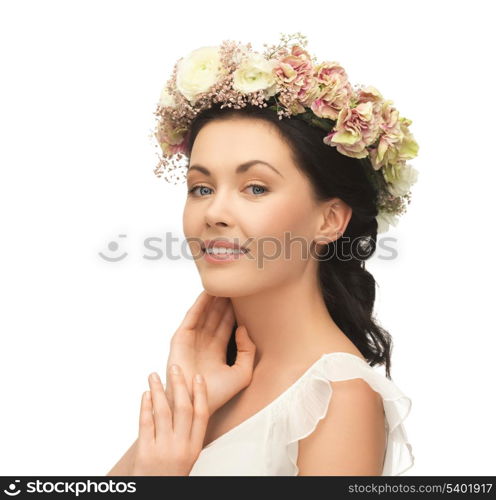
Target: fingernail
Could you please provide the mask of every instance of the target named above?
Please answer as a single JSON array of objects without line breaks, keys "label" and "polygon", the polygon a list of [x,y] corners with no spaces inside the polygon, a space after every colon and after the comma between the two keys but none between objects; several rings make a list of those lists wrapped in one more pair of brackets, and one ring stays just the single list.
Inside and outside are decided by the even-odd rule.
[{"label": "fingernail", "polygon": [[196,374],[195,377],[195,381],[199,383],[201,383],[203,380],[202,376],[200,375],[202,374]]},{"label": "fingernail", "polygon": [[174,363],[171,367],[172,373],[177,374],[179,373],[179,366],[175,364]]},{"label": "fingernail", "polygon": [[160,380],[158,374],[155,372],[154,371],[151,375],[152,379],[157,382],[161,381]]}]

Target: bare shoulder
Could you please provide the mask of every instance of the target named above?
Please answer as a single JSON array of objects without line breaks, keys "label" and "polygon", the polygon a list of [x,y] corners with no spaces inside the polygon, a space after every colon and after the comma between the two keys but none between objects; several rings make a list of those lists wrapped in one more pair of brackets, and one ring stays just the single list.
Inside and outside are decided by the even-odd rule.
[{"label": "bare shoulder", "polygon": [[360,378],[328,383],[332,384],[332,394],[327,414],[318,424],[315,430],[310,435],[299,442],[298,465],[300,475],[381,475],[385,453],[386,437],[384,408],[381,395],[372,389],[368,383]]}]

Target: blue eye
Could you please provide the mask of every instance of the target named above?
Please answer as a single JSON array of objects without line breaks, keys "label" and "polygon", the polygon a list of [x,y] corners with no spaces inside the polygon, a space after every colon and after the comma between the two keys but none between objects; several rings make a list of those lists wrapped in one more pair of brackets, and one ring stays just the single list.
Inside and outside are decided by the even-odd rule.
[{"label": "blue eye", "polygon": [[[188,190],[188,195],[192,195],[197,189],[201,188],[210,189],[210,188],[204,185],[198,185]],[[266,192],[270,191],[265,186],[257,184],[251,184],[246,187],[248,188],[252,187],[255,188],[260,188]],[[261,193],[259,191],[258,194],[264,194],[263,192]],[[202,195],[199,196],[202,197]],[[253,193],[256,194],[257,194],[257,193]]]},{"label": "blue eye", "polygon": [[196,186],[188,190],[188,194],[192,194],[196,189],[201,188],[210,189],[206,186],[202,185],[197,185],[199,186]]},{"label": "blue eye", "polygon": [[[251,184],[247,186],[247,188],[251,187],[255,188],[259,188],[265,191],[266,192],[268,192],[268,189],[264,186],[257,184]],[[259,192],[258,194],[264,194]]]}]

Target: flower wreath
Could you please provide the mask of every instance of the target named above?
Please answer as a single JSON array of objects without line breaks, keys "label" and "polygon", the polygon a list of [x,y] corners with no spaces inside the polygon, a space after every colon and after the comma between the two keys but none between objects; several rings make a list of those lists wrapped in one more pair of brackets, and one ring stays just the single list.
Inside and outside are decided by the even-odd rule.
[{"label": "flower wreath", "polygon": [[157,122],[153,135],[161,149],[160,160],[154,171],[158,178],[165,174],[165,179],[171,182],[170,174],[187,165],[182,162],[187,157],[185,148],[190,124],[197,114],[217,103],[221,103],[221,108],[228,107],[238,109],[250,104],[271,109],[282,119],[295,116],[329,133],[322,139],[324,143],[337,149],[341,154],[366,161],[366,171],[377,192],[378,233],[386,232],[390,223],[395,226],[411,200],[410,188],[417,180],[418,172],[406,162],[417,156],[418,146],[409,129],[412,121],[400,116],[392,101],[384,99],[375,87],[359,85],[352,87],[344,69],[339,63],[326,61],[319,63],[305,49],[308,40],[300,32],[281,36],[278,46],[264,44],[265,52],[254,52],[250,43],[244,45],[231,40],[224,40],[220,46],[200,47],[175,63],[172,76],[162,90],[155,114]]}]

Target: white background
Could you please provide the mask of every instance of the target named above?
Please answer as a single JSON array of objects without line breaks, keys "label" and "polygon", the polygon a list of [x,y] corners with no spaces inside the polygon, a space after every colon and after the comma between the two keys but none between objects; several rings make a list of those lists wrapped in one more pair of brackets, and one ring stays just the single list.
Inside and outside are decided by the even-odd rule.
[{"label": "white background", "polygon": [[[376,314],[382,325],[394,336],[392,379],[414,401],[405,425],[417,462],[405,475],[495,475],[494,353],[495,349],[493,235],[495,163],[494,27],[489,2],[315,1],[303,3],[255,1],[244,2],[88,1],[15,1],[2,1],[0,11],[1,78],[0,83],[0,238],[0,318],[1,350],[0,475],[105,475],[137,437],[140,398],[152,370],[164,375],[170,338],[202,287],[193,260],[146,260],[143,239],[171,233],[181,241],[185,184],[171,185],[153,175],[158,153],[150,136],[156,102],[175,61],[197,47],[218,44],[225,39],[251,41],[256,51],[279,40],[279,33],[303,32],[309,38],[308,50],[320,60],[336,60],[345,67],[352,83],[373,84],[413,122],[410,128],[420,146],[419,156],[410,163],[420,172],[408,212],[386,236],[394,238],[399,257],[391,261],[373,257],[368,266],[379,284]],[[117,263],[109,263],[98,257],[112,240],[129,256]]]}]

